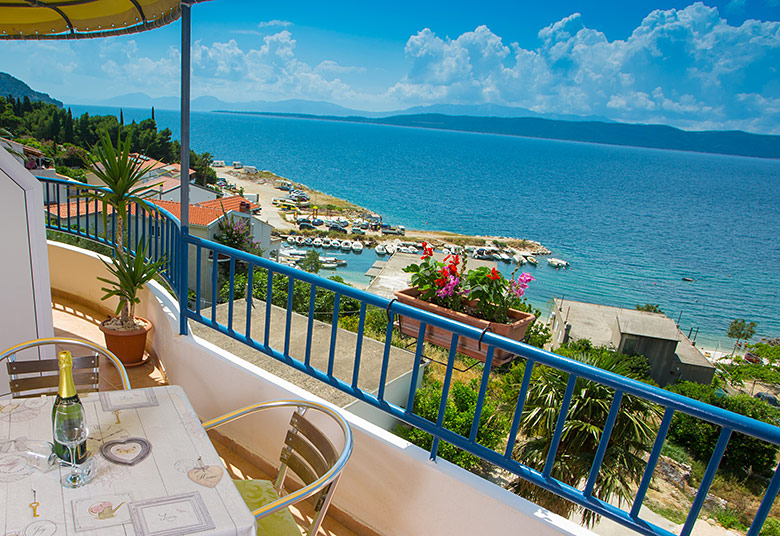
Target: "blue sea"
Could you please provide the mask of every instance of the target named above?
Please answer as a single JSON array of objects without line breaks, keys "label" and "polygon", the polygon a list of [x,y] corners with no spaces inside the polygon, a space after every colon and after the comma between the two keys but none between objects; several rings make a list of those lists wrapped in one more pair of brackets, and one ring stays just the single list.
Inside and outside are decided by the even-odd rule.
[{"label": "blue sea", "polygon": [[[780,336],[780,161],[772,160],[492,135],[305,119],[197,112],[191,115],[191,147],[198,152],[209,151],[215,158],[265,169],[378,212],[389,222],[412,228],[535,239],[572,266],[560,271],[545,266],[525,268],[537,278],[527,293],[532,302],[548,311],[551,298],[558,297],[632,308],[637,304],[656,303],[701,345],[728,347],[734,343],[724,336],[730,320],[738,317],[758,322],[757,336]],[[359,257],[351,254],[349,280],[366,282],[363,274],[376,257],[368,250]],[[179,138],[179,112],[156,110],[157,126],[170,128]],[[74,114],[119,114],[116,108],[72,106]],[[125,121],[148,119],[150,110],[124,109]]]}]

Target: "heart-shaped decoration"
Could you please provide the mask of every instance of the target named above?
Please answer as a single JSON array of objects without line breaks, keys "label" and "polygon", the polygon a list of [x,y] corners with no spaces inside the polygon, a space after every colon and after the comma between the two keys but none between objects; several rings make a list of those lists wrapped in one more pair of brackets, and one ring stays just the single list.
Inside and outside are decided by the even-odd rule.
[{"label": "heart-shaped decoration", "polygon": [[223,477],[224,471],[221,466],[207,465],[202,465],[189,470],[187,474],[190,479],[197,484],[211,488],[215,487]]},{"label": "heart-shaped decoration", "polygon": [[127,465],[135,465],[147,457],[151,451],[151,445],[145,438],[132,437],[122,440],[115,440],[106,442],[102,445],[100,450],[102,455],[108,460],[115,463]]}]

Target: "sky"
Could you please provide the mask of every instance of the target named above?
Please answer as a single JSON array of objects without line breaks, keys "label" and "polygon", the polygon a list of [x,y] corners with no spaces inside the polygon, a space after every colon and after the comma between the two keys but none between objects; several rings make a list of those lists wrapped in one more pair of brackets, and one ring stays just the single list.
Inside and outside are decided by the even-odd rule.
[{"label": "sky", "polygon": [[[735,129],[780,135],[780,0],[727,0],[700,2],[635,0],[617,3],[591,0],[543,2],[491,1],[432,1],[357,2],[215,0],[192,7],[192,97],[211,95],[229,102],[298,99],[325,101],[360,110],[387,111],[429,104],[495,104],[521,107],[544,113],[594,115],[625,122],[668,124],[687,129]],[[67,103],[92,104],[127,93],[142,92],[154,97],[179,95],[180,23],[159,29],[130,36],[72,42],[0,42],[0,69]]]}]

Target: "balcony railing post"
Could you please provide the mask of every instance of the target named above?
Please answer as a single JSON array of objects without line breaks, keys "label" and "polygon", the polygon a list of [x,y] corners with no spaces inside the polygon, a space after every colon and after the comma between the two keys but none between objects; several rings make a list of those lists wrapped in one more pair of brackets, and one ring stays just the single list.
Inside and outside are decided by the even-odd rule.
[{"label": "balcony railing post", "polygon": [[[177,289],[179,294],[180,322],[180,335],[187,335],[188,281],[187,277],[188,265],[188,248],[187,241],[189,221],[189,198],[190,114],[191,34],[191,9],[189,3],[182,1],[181,8],[181,123],[181,172],[180,177],[181,189],[181,239],[179,243],[179,273]],[[216,252],[214,261],[216,264]]]}]

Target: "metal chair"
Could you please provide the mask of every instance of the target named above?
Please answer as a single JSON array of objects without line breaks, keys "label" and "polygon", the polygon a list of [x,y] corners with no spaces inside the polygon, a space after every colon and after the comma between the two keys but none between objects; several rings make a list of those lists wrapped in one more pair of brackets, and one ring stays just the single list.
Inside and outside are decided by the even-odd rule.
[{"label": "metal chair", "polygon": [[[268,409],[289,407],[298,409],[292,415],[280,457],[281,465],[275,482],[260,480],[238,480],[234,481],[257,521],[259,535],[302,534],[287,507],[304,499],[312,498],[314,505],[314,519],[306,534],[312,536],[316,534],[329,506],[342,471],[352,451],[353,439],[351,430],[346,420],[337,412],[322,404],[299,400],[284,400],[255,404],[239,409],[203,423],[204,429],[208,431],[244,416]],[[339,453],[333,444],[305,415],[310,409],[329,416],[340,426],[345,444]],[[303,487],[285,494],[284,485],[288,469],[293,471],[303,483]]]},{"label": "metal chair", "polygon": [[86,340],[70,338],[43,338],[25,342],[8,349],[0,354],[0,362],[7,358],[7,369],[9,377],[10,392],[13,398],[39,396],[43,394],[56,394],[59,380],[57,359],[16,360],[16,354],[24,350],[54,345],[67,346],[74,346],[91,350],[92,355],[85,357],[73,357],[73,379],[78,391],[83,392],[97,391],[99,386],[99,356],[102,355],[112,363],[119,373],[123,389],[131,389],[130,381],[125,368],[119,359],[106,348]]}]

